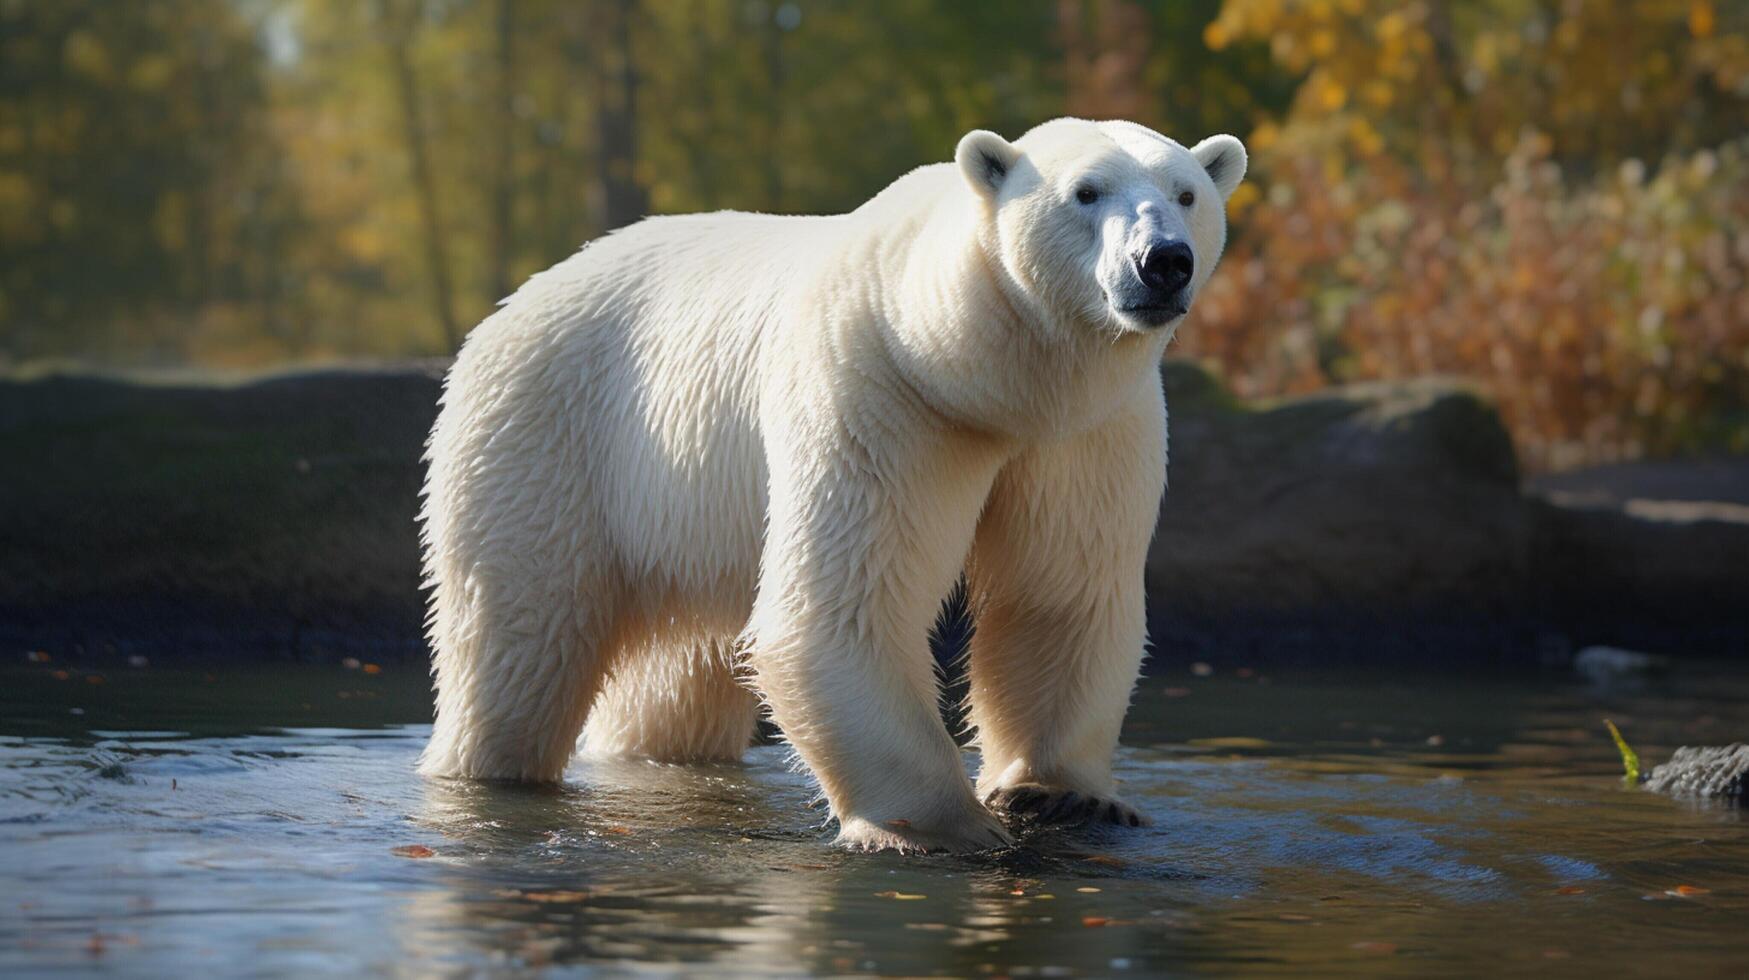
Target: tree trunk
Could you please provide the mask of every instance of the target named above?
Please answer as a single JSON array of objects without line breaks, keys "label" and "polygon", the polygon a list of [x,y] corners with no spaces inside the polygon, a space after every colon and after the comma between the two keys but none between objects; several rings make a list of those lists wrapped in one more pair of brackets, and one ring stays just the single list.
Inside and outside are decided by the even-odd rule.
[{"label": "tree trunk", "polygon": [[514,153],[516,101],[513,48],[516,13],[515,0],[498,0],[496,11],[496,27],[497,137],[494,141],[490,207],[491,217],[490,266],[488,284],[490,299],[496,301],[509,295],[512,290],[511,269],[514,246]]},{"label": "tree trunk", "polygon": [[599,67],[597,204],[604,232],[632,223],[645,215],[648,209],[647,195],[635,179],[635,99],[637,76],[631,41],[631,21],[635,0],[607,0],[603,7],[601,58]]},{"label": "tree trunk", "polygon": [[432,298],[447,349],[452,353],[459,349],[460,333],[453,309],[448,255],[425,130],[417,76],[411,57],[411,49],[419,14],[415,3],[403,7],[385,4],[383,38],[387,48],[402,112],[405,138],[411,163],[413,181],[424,233],[426,262],[432,290]]}]

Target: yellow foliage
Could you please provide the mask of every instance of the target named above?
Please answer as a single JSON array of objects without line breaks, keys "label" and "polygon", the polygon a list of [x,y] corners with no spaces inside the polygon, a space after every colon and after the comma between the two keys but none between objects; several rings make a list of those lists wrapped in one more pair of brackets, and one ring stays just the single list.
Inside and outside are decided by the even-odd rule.
[{"label": "yellow foliage", "polygon": [[1334,111],[1343,107],[1347,101],[1347,91],[1343,85],[1333,79],[1326,78],[1316,89],[1315,102],[1318,106],[1326,111]]},{"label": "yellow foliage", "polygon": [[339,240],[342,250],[354,260],[365,263],[381,261],[388,256],[391,244],[380,230],[362,223],[354,223],[348,225],[340,231]]},{"label": "yellow foliage", "polygon": [[30,215],[35,199],[36,192],[29,178],[23,174],[8,172],[0,172],[0,235],[10,239],[32,240]]},{"label": "yellow foliage", "polygon": [[69,70],[76,74],[81,74],[99,81],[108,79],[113,74],[109,54],[99,39],[91,31],[79,30],[68,34],[63,46],[63,60]]},{"label": "yellow foliage", "polygon": [[1247,143],[1251,152],[1255,152],[1267,150],[1279,139],[1281,131],[1278,125],[1270,121],[1264,121],[1253,130]]},{"label": "yellow foliage", "polygon": [[1741,126],[1749,102],[1749,19],[1705,2],[1501,6],[1484,15],[1459,5],[1362,0],[1332,4],[1225,0],[1219,19],[1224,44],[1264,43],[1284,69],[1305,74],[1288,117],[1256,126],[1249,143],[1256,194],[1234,199],[1235,242],[1199,304],[1199,324],[1182,335],[1184,352],[1213,362],[1242,395],[1277,395],[1353,380],[1444,374],[1469,376],[1495,396],[1530,468],[1556,468],[1700,446],[1749,450],[1749,237],[1749,144]]},{"label": "yellow foliage", "polygon": [[1715,14],[1712,4],[1703,0],[1698,0],[1689,6],[1687,22],[1691,35],[1696,38],[1707,38],[1712,35],[1715,25]]},{"label": "yellow foliage", "polygon": [[128,77],[129,84],[138,89],[145,90],[158,90],[168,84],[175,72],[174,63],[166,56],[154,54],[148,54],[137,59],[129,70]]},{"label": "yellow foliage", "polygon": [[1259,200],[1261,195],[1255,182],[1247,182],[1238,187],[1228,200],[1228,208],[1230,213],[1235,216],[1240,215]]}]

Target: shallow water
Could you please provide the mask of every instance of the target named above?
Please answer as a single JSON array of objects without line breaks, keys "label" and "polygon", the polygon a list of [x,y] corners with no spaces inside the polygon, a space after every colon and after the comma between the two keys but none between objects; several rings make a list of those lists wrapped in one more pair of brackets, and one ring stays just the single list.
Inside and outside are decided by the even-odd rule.
[{"label": "shallow water", "polygon": [[[1738,668],[1692,665],[1632,690],[1538,676],[1455,680],[1302,673],[1200,678],[1180,669],[1149,680],[1136,697],[1118,766],[1128,796],[1157,821],[1150,829],[1035,833],[1006,854],[964,858],[851,855],[830,848],[809,788],[776,745],[754,749],[744,767],[575,766],[564,789],[539,790],[427,782],[412,774],[429,710],[416,668],[366,673],[319,667],[206,674],[151,668],[56,676],[50,663],[0,673],[0,974],[103,972],[161,976],[194,968],[248,975],[528,971],[1011,975],[1599,971],[1616,975],[1713,976],[1749,961],[1749,830],[1740,811],[1627,791],[1600,719],[1611,716],[1651,763],[1677,745],[1749,738],[1749,687]],[[429,858],[396,854],[408,845],[430,848]]]}]

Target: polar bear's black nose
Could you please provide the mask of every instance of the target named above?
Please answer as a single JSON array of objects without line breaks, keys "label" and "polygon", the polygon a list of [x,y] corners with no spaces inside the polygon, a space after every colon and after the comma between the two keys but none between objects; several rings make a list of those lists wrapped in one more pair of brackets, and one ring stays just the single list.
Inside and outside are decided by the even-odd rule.
[{"label": "polar bear's black nose", "polygon": [[1181,241],[1153,243],[1140,258],[1137,264],[1138,273],[1143,282],[1152,289],[1168,296],[1176,293],[1188,284],[1194,272],[1194,254],[1189,245]]}]

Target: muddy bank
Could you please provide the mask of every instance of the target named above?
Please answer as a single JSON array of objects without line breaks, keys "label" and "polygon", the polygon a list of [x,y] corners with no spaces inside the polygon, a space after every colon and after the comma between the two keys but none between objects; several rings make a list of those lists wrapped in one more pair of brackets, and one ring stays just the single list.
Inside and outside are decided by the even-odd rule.
[{"label": "muddy bank", "polygon": [[[1432,383],[1355,387],[1272,405],[1238,404],[1200,370],[1176,364],[1166,369],[1172,432],[1170,486],[1147,568],[1158,656],[1242,662],[1355,660],[1383,657],[1427,664],[1560,661],[1585,644],[1611,643],[1675,654],[1741,654],[1749,634],[1749,508],[1731,501],[1646,497],[1680,481],[1668,463],[1645,487],[1614,471],[1587,483],[1582,473],[1524,491],[1509,438],[1488,406],[1457,389]],[[208,656],[313,659],[360,655],[396,660],[423,656],[415,518],[421,445],[435,411],[440,364],[290,373],[236,384],[151,383],[73,374],[0,383],[0,615],[0,645],[72,656]]]}]

